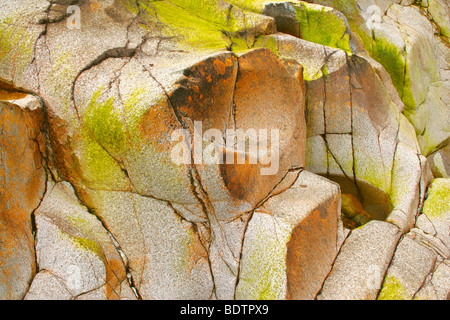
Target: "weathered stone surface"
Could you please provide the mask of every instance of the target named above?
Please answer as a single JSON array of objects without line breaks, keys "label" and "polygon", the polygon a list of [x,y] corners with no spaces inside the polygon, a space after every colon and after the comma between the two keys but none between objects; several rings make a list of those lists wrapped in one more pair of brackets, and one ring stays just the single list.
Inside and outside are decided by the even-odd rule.
[{"label": "weathered stone surface", "polygon": [[[422,7],[403,1],[349,1],[345,4],[337,1],[313,1],[318,3],[328,5],[342,12],[347,18],[353,32],[349,41],[356,43],[352,51],[362,55],[368,54],[382,64],[391,77],[393,83],[405,105],[404,113],[415,127],[421,149],[425,156],[431,155],[448,137],[448,116],[441,117],[435,115],[448,115],[448,96],[444,92],[449,91],[448,72],[449,59],[448,54],[448,35],[445,37],[449,6],[441,1],[434,1],[422,3]],[[438,38],[437,33],[444,35]]]},{"label": "weathered stone surface", "polygon": [[436,237],[440,238],[447,248],[450,249],[449,229],[450,227],[450,179],[439,178],[434,180],[433,181],[428,190],[428,197],[424,204],[423,210],[423,214],[426,215],[433,225],[436,231]]},{"label": "weathered stone surface", "polygon": [[428,0],[426,1],[422,1],[422,5],[427,8],[428,13],[432,16],[433,21],[437,24],[440,29],[440,34],[450,39],[450,23],[448,18],[450,14],[450,7],[447,1],[439,0]]},{"label": "weathered stone surface", "polygon": [[35,276],[27,293],[24,299],[27,300],[70,300],[72,297],[71,293],[65,287],[57,277],[48,270],[42,270]]},{"label": "weathered stone surface", "polygon": [[424,232],[434,236],[435,234],[436,236],[436,231],[433,225],[426,215],[422,214],[420,214],[417,218],[415,226],[419,229],[423,230]]},{"label": "weathered stone surface", "polygon": [[423,171],[418,144],[413,127],[401,113],[399,108],[388,93],[389,89],[385,86],[367,60],[357,56],[346,57],[345,52],[305,41],[288,35],[277,34],[266,36],[266,42],[276,41],[278,54],[300,61],[303,65],[305,78],[309,80],[306,87],[307,113],[307,142],[306,163],[309,170],[328,177],[341,184],[343,194],[349,194],[357,197],[372,219],[385,220],[391,213],[392,209],[399,214],[390,218],[406,232],[413,226],[425,189],[421,185]]},{"label": "weathered stone surface", "polygon": [[[363,299],[390,298],[389,289],[403,287],[408,299],[445,299],[448,295],[448,260],[450,253],[447,180],[436,179],[426,194],[427,187],[433,178],[448,178],[449,98],[448,4],[440,0],[417,2],[396,0],[283,2],[266,0],[59,1],[19,0],[0,3],[0,91],[2,199],[0,235],[0,253],[0,298],[13,299],[217,299]],[[69,4],[80,10],[81,22],[67,12]],[[397,246],[401,233],[407,234]]]},{"label": "weathered stone surface", "polygon": [[123,286],[127,286],[126,264],[115,246],[113,241],[98,219],[87,211],[85,207],[79,203],[70,185],[66,183],[49,183],[47,193],[41,204],[35,213],[37,230],[36,245],[37,266],[40,271],[39,276],[33,283],[27,299],[47,299],[53,297],[46,287],[48,280],[55,290],[61,291],[61,297],[75,298],[94,289],[101,289],[104,299],[119,299],[123,297],[122,290]]},{"label": "weathered stone surface", "polygon": [[214,285],[209,264],[208,253],[202,241],[207,241],[204,237],[208,237],[208,226],[204,226],[206,221],[198,226],[184,219],[181,215],[170,203],[138,195],[133,193],[120,191],[96,191],[90,190],[89,194],[91,198],[88,204],[101,219],[107,222],[108,228],[117,240],[127,258],[136,287],[143,299],[210,299],[214,293]]},{"label": "weathered stone surface", "polygon": [[410,238],[407,234],[399,243],[397,247],[392,261],[386,273],[384,282],[378,296],[378,300],[412,300],[415,294],[421,287],[424,282],[427,275],[433,270],[437,255],[431,250],[419,242]]},{"label": "weathered stone surface", "polygon": [[45,145],[42,134],[44,118],[39,102],[35,97],[18,92],[10,92],[1,89],[1,82],[0,85],[0,200],[0,299],[19,299],[23,298],[36,271],[34,242],[33,219],[33,212],[38,206],[45,190],[46,173],[44,167],[44,160],[40,154],[45,151]]},{"label": "weathered stone surface", "polygon": [[314,299],[331,266],[339,246],[337,233],[340,207],[339,194],[339,187],[323,178],[302,170],[295,183],[287,191],[272,197],[253,213],[246,230],[242,251],[242,256],[236,293],[236,299]]},{"label": "weathered stone surface", "polygon": [[432,172],[436,178],[450,178],[450,145],[447,145],[447,146],[437,151],[429,156],[428,158]]},{"label": "weathered stone surface", "polygon": [[321,300],[371,300],[376,299],[379,290],[383,281],[383,276],[388,268],[401,234],[400,230],[395,226],[389,223],[378,221],[371,221],[365,225],[352,231],[345,241],[336,259],[330,272],[323,285],[322,289],[317,298]]},{"label": "weathered stone surface", "polygon": [[427,234],[422,230],[421,229],[413,228],[409,234],[407,235],[414,239],[415,239],[425,245],[432,249],[443,258],[447,260],[450,256],[450,251],[442,241],[438,238],[434,236]]},{"label": "weathered stone surface", "polygon": [[437,298],[440,300],[448,300],[450,292],[450,262],[448,259],[441,263],[440,263],[434,271],[431,280],[431,282],[436,292]]}]

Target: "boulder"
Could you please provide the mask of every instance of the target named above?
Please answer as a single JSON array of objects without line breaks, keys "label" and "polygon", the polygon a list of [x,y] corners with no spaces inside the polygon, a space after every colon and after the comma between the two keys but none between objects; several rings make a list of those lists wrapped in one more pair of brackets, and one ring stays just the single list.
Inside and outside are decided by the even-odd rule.
[{"label": "boulder", "polygon": [[356,197],[371,219],[384,220],[388,217],[406,232],[413,226],[418,209],[425,192],[424,184],[425,160],[420,157],[420,151],[414,129],[391,98],[386,87],[368,60],[358,55],[347,56],[344,51],[316,44],[288,35],[279,33],[274,35],[265,36],[263,43],[275,42],[278,55],[299,61],[304,67],[304,73],[306,80],[306,119],[307,125],[306,168],[313,172],[328,177],[342,186],[342,193]]}]

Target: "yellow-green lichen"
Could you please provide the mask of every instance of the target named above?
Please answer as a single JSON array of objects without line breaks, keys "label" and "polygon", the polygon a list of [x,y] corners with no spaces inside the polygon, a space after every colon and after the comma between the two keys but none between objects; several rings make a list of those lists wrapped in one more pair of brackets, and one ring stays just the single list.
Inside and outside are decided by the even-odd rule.
[{"label": "yellow-green lichen", "polygon": [[[141,25],[148,30],[153,32],[158,31],[166,35],[171,36],[181,44],[197,50],[215,51],[229,49],[234,46],[238,51],[252,46],[254,39],[258,34],[267,33],[266,29],[271,25],[267,17],[250,12],[244,12],[239,8],[218,0],[166,0],[162,1],[139,2],[139,13],[141,17]],[[125,5],[129,12],[133,12],[134,8]]]},{"label": "yellow-green lichen", "polygon": [[183,274],[191,271],[190,268],[191,249],[195,236],[192,228],[186,228],[186,227],[182,229],[187,233],[180,233],[176,239],[176,243],[173,247],[172,253],[177,254],[176,258],[172,260],[172,266],[176,273]]},{"label": "yellow-green lichen", "polygon": [[18,75],[22,73],[32,58],[35,38],[32,32],[26,27],[15,24],[11,17],[0,22],[0,75],[14,79]]},{"label": "yellow-green lichen", "polygon": [[380,292],[378,296],[378,300],[411,300],[410,296],[407,291],[405,287],[401,284],[400,280],[393,276],[387,276],[384,282]]},{"label": "yellow-green lichen", "polygon": [[147,23],[154,24],[161,26],[163,23],[162,31],[169,36],[174,36],[182,43],[190,47],[202,50],[216,50],[225,49],[230,45],[230,41],[223,32],[223,26],[207,20],[207,17],[202,17],[200,12],[196,15],[191,14],[185,9],[167,1],[155,1],[157,2],[141,3],[140,5],[144,12],[143,16]]},{"label": "yellow-green lichen", "polygon": [[405,67],[406,63],[404,55],[404,52],[384,38],[377,38],[374,40],[372,40],[370,44],[366,44],[366,48],[367,48],[371,56],[381,64],[390,75],[395,88],[401,97],[402,97],[404,93],[405,75]]},{"label": "yellow-green lichen", "polygon": [[266,4],[279,2],[280,1],[268,0],[230,0],[226,1],[228,2],[245,10],[246,10],[257,13],[262,13]]},{"label": "yellow-green lichen", "polygon": [[119,4],[125,8],[130,12],[134,14],[138,14],[139,10],[137,3],[137,1],[133,0],[118,0]]},{"label": "yellow-green lichen", "polygon": [[302,2],[298,5],[295,5],[297,21],[300,23],[300,37],[305,40],[323,45],[341,49],[347,52],[351,52],[349,41],[349,31],[347,26],[347,22],[344,16],[331,8],[319,5]]},{"label": "yellow-green lichen", "polygon": [[428,197],[424,203],[423,212],[426,215],[431,219],[448,216],[450,212],[450,179],[446,178],[436,178],[431,184],[428,190]]},{"label": "yellow-green lichen", "polygon": [[81,237],[70,237],[71,241],[74,243],[76,247],[83,250],[87,250],[95,254],[101,260],[103,260],[104,255],[102,250],[100,246],[97,243],[90,239]]},{"label": "yellow-green lichen", "polygon": [[262,300],[267,300],[284,299],[287,267],[286,266],[286,248],[290,238],[290,233],[287,227],[282,227],[283,223],[280,221],[276,222],[271,219],[264,223],[273,224],[273,228],[267,226],[262,230],[255,234],[255,239],[250,240],[246,239],[244,246],[243,259],[241,262],[240,278],[236,293],[237,299]]},{"label": "yellow-green lichen", "polygon": [[205,20],[209,22],[214,24],[219,25],[225,29],[223,30],[231,31],[234,29],[243,27],[243,25],[237,26],[238,22],[232,14],[231,10],[225,4],[225,3],[221,5],[218,0],[169,0],[167,1],[187,11],[189,14],[200,17]]},{"label": "yellow-green lichen", "polygon": [[107,151],[100,146],[85,129],[81,129],[81,144],[80,148],[82,151],[82,157],[79,159],[83,177],[86,183],[92,187],[106,187],[122,189],[122,188],[126,188],[127,184],[126,176],[117,162],[109,155]]},{"label": "yellow-green lichen", "polygon": [[70,51],[65,51],[59,44],[55,48],[57,49],[52,60],[53,63],[50,72],[42,72],[40,76],[46,88],[52,92],[52,98],[58,101],[57,105],[61,106],[63,112],[68,114],[70,102],[70,94],[71,84],[76,76],[77,71],[72,63],[73,59],[73,53]]},{"label": "yellow-green lichen", "polygon": [[256,48],[266,48],[270,50],[275,54],[278,55],[278,45],[276,39],[271,36],[261,36],[256,39],[256,40],[253,47]]},{"label": "yellow-green lichen", "polygon": [[83,121],[85,126],[93,135],[98,144],[99,144],[110,152],[118,153],[126,147],[126,134],[120,109],[116,108],[115,109],[113,96],[109,98],[104,102],[100,102],[99,99],[102,95],[103,87],[96,90],[88,104],[83,114]]},{"label": "yellow-green lichen", "polygon": [[[392,193],[391,192],[391,180],[390,173],[388,169],[381,166],[376,166],[372,165],[374,159],[374,155],[364,155],[361,153],[357,153],[359,154],[355,154],[355,175],[357,179],[365,182],[388,194]],[[380,158],[377,160],[382,163]]]},{"label": "yellow-green lichen", "polygon": [[136,87],[124,97],[123,105],[126,118],[126,126],[134,143],[137,141],[135,141],[139,136],[139,127],[143,116],[148,110],[149,100],[152,98],[147,95],[152,94],[154,92],[149,92],[148,88],[142,87]]}]

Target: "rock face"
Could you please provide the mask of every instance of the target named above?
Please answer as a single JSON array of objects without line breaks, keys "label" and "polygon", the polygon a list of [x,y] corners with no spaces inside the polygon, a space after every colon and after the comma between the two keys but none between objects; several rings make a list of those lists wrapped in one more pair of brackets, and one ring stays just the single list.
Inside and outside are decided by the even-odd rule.
[{"label": "rock face", "polygon": [[287,2],[254,0],[72,1],[0,1],[0,142],[1,150],[0,299],[446,299],[450,286],[445,276],[449,274],[448,195],[449,84],[448,3],[429,0],[420,5],[397,1],[348,1]]},{"label": "rock face", "polygon": [[[126,268],[128,263],[121,255],[121,251],[116,247],[114,238],[108,234],[98,219],[91,215],[85,207],[80,204],[71,187],[67,182],[48,183],[47,192],[39,207],[35,212],[35,218],[37,231],[36,242],[36,259],[39,271],[25,299],[54,299],[60,297],[75,299],[81,299],[87,295],[92,295],[97,299],[104,299],[135,298],[127,280]],[[46,288],[48,281],[52,284],[50,288]]]},{"label": "rock face", "polygon": [[36,268],[33,225],[34,221],[33,214],[45,192],[46,174],[41,153],[45,151],[45,143],[42,132],[44,123],[43,113],[39,102],[35,97],[19,92],[0,90],[0,128],[1,132],[0,141],[1,150],[0,157],[0,171],[1,175],[0,192],[1,201],[0,222],[0,263],[1,267],[0,282],[0,299],[20,299],[24,297],[35,274]]},{"label": "rock face", "polygon": [[236,299],[313,299],[320,289],[322,284],[330,269],[338,249],[339,236],[342,232],[342,224],[339,224],[339,186],[309,172],[302,171],[292,186],[283,193],[275,195],[253,212],[251,221],[247,225],[243,244],[238,285],[236,289]]}]

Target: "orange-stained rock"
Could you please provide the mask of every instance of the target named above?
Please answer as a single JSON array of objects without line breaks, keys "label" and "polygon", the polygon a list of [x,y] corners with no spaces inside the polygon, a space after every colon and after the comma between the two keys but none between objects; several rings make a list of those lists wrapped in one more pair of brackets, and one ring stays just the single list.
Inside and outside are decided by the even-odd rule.
[{"label": "orange-stained rock", "polygon": [[331,268],[338,251],[339,244],[339,235],[342,227],[339,222],[340,216],[340,189],[338,185],[324,178],[303,170],[293,185],[283,193],[273,196],[253,213],[246,230],[241,257],[239,280],[236,291],[236,299],[314,299],[320,289],[323,282]]},{"label": "orange-stained rock", "polygon": [[181,119],[189,118],[192,122],[201,120],[204,131],[211,129],[218,129],[225,133],[225,129],[229,128],[232,121],[233,111],[233,98],[237,72],[238,72],[238,59],[233,53],[229,52],[220,54],[199,62],[183,72],[184,78],[177,83],[178,88],[173,91],[170,96],[170,100]]},{"label": "orange-stained rock", "polygon": [[34,97],[20,93],[2,91],[0,103],[0,238],[0,300],[7,299],[19,299],[23,298],[36,271],[32,213],[38,206],[45,190],[46,173],[42,165],[44,160],[41,156],[41,150],[44,146],[43,133],[43,114],[38,101]]},{"label": "orange-stained rock", "polygon": [[340,200],[338,192],[334,196],[319,204],[318,208],[313,211],[294,229],[290,240],[287,245],[287,255],[286,259],[287,269],[287,298],[294,300],[312,299],[318,291],[318,289],[329,270],[337,252],[337,234],[336,234]]},{"label": "orange-stained rock", "polygon": [[[290,169],[304,167],[305,163],[306,128],[304,113],[305,107],[304,85],[302,73],[303,69],[296,61],[280,59],[268,49],[257,49],[242,55],[239,59],[239,68],[234,96],[235,114],[234,120],[236,129],[245,133],[251,140],[252,134],[249,130],[255,130],[258,140],[258,147],[261,148],[266,140],[269,149],[276,143],[273,150],[268,150],[270,160],[268,165],[262,163],[261,153],[253,154],[247,153],[245,164],[232,164],[226,163],[220,166],[221,174],[227,188],[235,198],[244,199],[254,205],[263,199],[277,185]],[[278,130],[279,139],[272,139],[272,130]],[[251,157],[257,158],[257,165],[251,165]],[[263,137],[260,130],[266,130],[267,137]],[[278,156],[274,155],[274,151],[278,150]]]}]

